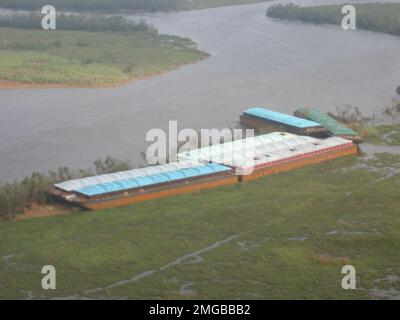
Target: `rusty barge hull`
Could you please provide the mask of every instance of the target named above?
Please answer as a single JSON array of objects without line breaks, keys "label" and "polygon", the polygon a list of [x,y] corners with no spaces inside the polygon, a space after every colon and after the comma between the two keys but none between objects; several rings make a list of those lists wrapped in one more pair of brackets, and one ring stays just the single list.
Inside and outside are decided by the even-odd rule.
[{"label": "rusty barge hull", "polygon": [[357,145],[351,145],[344,148],[340,148],[327,151],[322,153],[306,155],[302,158],[292,159],[285,160],[280,163],[269,165],[262,165],[252,168],[253,172],[248,175],[239,175],[239,182],[254,180],[262,177],[267,175],[276,174],[292,170],[306,166],[320,163],[329,161],[337,158],[349,156],[355,156],[359,153],[359,149]]},{"label": "rusty barge hull", "polygon": [[284,131],[300,135],[308,135],[316,137],[325,137],[328,135],[326,129],[322,127],[298,128],[297,127],[289,126],[276,122],[262,119],[248,115],[244,114],[240,116],[240,124],[245,127],[252,128],[259,131],[270,132],[280,131]]},{"label": "rusty barge hull", "polygon": [[194,181],[186,181],[181,183],[160,185],[155,187],[144,189],[127,191],[119,193],[109,194],[103,196],[91,197],[86,197],[76,193],[72,194],[55,188],[51,191],[52,195],[63,202],[89,210],[99,210],[130,205],[141,202],[151,200],[183,194],[191,193],[223,186],[238,184],[238,177],[232,173],[219,176],[211,177]]}]

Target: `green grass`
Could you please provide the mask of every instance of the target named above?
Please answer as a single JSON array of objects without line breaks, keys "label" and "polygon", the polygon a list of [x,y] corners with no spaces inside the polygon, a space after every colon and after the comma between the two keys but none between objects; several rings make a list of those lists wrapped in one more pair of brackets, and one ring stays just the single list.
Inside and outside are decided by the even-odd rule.
[{"label": "green grass", "polygon": [[160,35],[150,32],[109,33],[101,32],[65,31],[48,32],[36,30],[24,30],[4,28],[0,28],[0,80],[20,82],[32,85],[100,86],[119,84],[130,80],[160,73],[177,67],[183,64],[192,63],[207,57],[206,53],[198,51],[191,40],[172,36]]},{"label": "green grass", "polygon": [[[400,280],[386,281],[386,276],[400,276],[400,204],[398,200],[400,185],[400,156],[390,156],[391,175],[387,175],[386,156],[378,156],[373,159],[347,158],[272,176],[244,184],[142,203],[132,206],[98,212],[81,212],[63,216],[0,222],[0,298],[27,298],[29,290],[35,298],[66,297],[76,294],[80,297],[101,298],[141,298],[252,299],[374,299],[371,289],[400,290]],[[57,290],[50,292],[41,289],[41,267],[48,263],[57,268]],[[341,266],[352,263],[357,269],[357,290],[341,290]],[[106,288],[118,281],[131,278],[149,270],[155,270],[152,274],[137,281],[112,288]],[[229,239],[226,243],[189,257],[177,263],[171,263],[183,256],[206,248],[216,242]],[[99,287],[105,289],[91,294],[83,292]]]},{"label": "green grass", "polygon": [[380,145],[395,146],[400,146],[400,124],[396,124],[394,125],[389,125],[369,126],[358,128],[360,129],[360,133],[365,139],[368,142]]}]

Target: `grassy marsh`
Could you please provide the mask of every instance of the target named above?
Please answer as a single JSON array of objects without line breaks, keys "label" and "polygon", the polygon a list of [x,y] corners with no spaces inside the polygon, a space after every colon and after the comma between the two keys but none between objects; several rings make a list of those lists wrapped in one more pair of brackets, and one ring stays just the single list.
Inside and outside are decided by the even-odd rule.
[{"label": "grassy marsh", "polygon": [[[400,223],[398,193],[400,186],[400,156],[380,154],[372,157],[346,158],[264,178],[250,183],[148,202],[122,208],[98,212],[77,212],[71,215],[0,222],[0,298],[61,298],[118,298],[239,299],[253,298],[258,299],[362,299],[398,297],[400,286]],[[50,292],[41,289],[41,266],[52,263],[57,269],[57,290]],[[341,266],[352,263],[357,269],[357,290],[341,290]],[[129,280],[118,285],[112,285],[124,280]]]},{"label": "grassy marsh", "polygon": [[0,28],[0,83],[15,82],[24,84],[28,86],[60,86],[89,87],[118,85],[135,79],[139,79],[164,72],[188,63],[193,63],[209,56],[205,53],[197,50],[195,45],[191,40],[173,36],[161,35],[151,32],[98,32],[76,31],[60,31],[48,32],[37,30],[31,30]]}]

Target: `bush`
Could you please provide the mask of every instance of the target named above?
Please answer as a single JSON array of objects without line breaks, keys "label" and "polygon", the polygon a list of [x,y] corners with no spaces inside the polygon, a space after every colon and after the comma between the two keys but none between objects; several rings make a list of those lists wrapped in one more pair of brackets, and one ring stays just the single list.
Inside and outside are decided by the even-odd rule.
[{"label": "bush", "polygon": [[[144,32],[146,31],[156,33],[157,31],[143,20],[137,22],[128,20],[121,16],[112,16],[98,15],[94,16],[70,14],[69,15],[63,14],[59,14],[57,17],[57,30],[81,31],[122,32]],[[15,14],[0,16],[0,27],[5,27],[25,29],[42,29],[41,21],[43,17],[38,14],[32,13],[30,14]],[[60,43],[55,43],[55,46],[62,44]]]},{"label": "bush", "polygon": [[48,0],[0,0],[0,7],[6,8],[32,10],[41,8],[46,5],[50,4],[54,6],[58,9],[64,9],[78,11],[84,10],[89,11],[130,10],[161,11],[175,9],[177,4],[177,0],[84,0],[53,0],[49,2]]},{"label": "bush", "polygon": [[[400,3],[386,3],[382,4],[372,3],[354,5],[357,11],[357,28],[380,32],[396,35],[400,35]],[[290,20],[294,20],[312,23],[321,23],[334,24],[339,26],[343,17],[341,11],[342,5],[331,5],[307,7],[302,7],[293,4],[281,5],[269,7],[267,12],[267,16],[275,18]]]},{"label": "bush", "polygon": [[[65,166],[59,168],[55,171],[50,171],[46,174],[35,172],[29,177],[24,178],[22,181],[16,181],[4,184],[0,184],[0,218],[9,218],[22,213],[34,204],[40,204],[51,203],[52,199],[48,191],[56,183],[68,180],[95,175],[92,170],[79,170],[75,172]],[[125,162],[117,160],[108,156],[105,160],[99,159],[94,162],[95,170],[95,174],[104,174],[127,170],[131,169],[130,165]]]}]

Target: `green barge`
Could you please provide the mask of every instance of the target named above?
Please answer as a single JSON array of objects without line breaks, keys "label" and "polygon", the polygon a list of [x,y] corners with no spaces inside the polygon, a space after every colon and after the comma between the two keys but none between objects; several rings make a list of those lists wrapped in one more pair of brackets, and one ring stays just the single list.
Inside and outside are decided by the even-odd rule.
[{"label": "green barge", "polygon": [[347,139],[352,141],[356,143],[360,143],[364,140],[358,134],[358,133],[346,126],[327,114],[315,108],[301,108],[294,112],[295,116],[307,119],[319,123],[326,128],[330,135],[339,137]]}]

